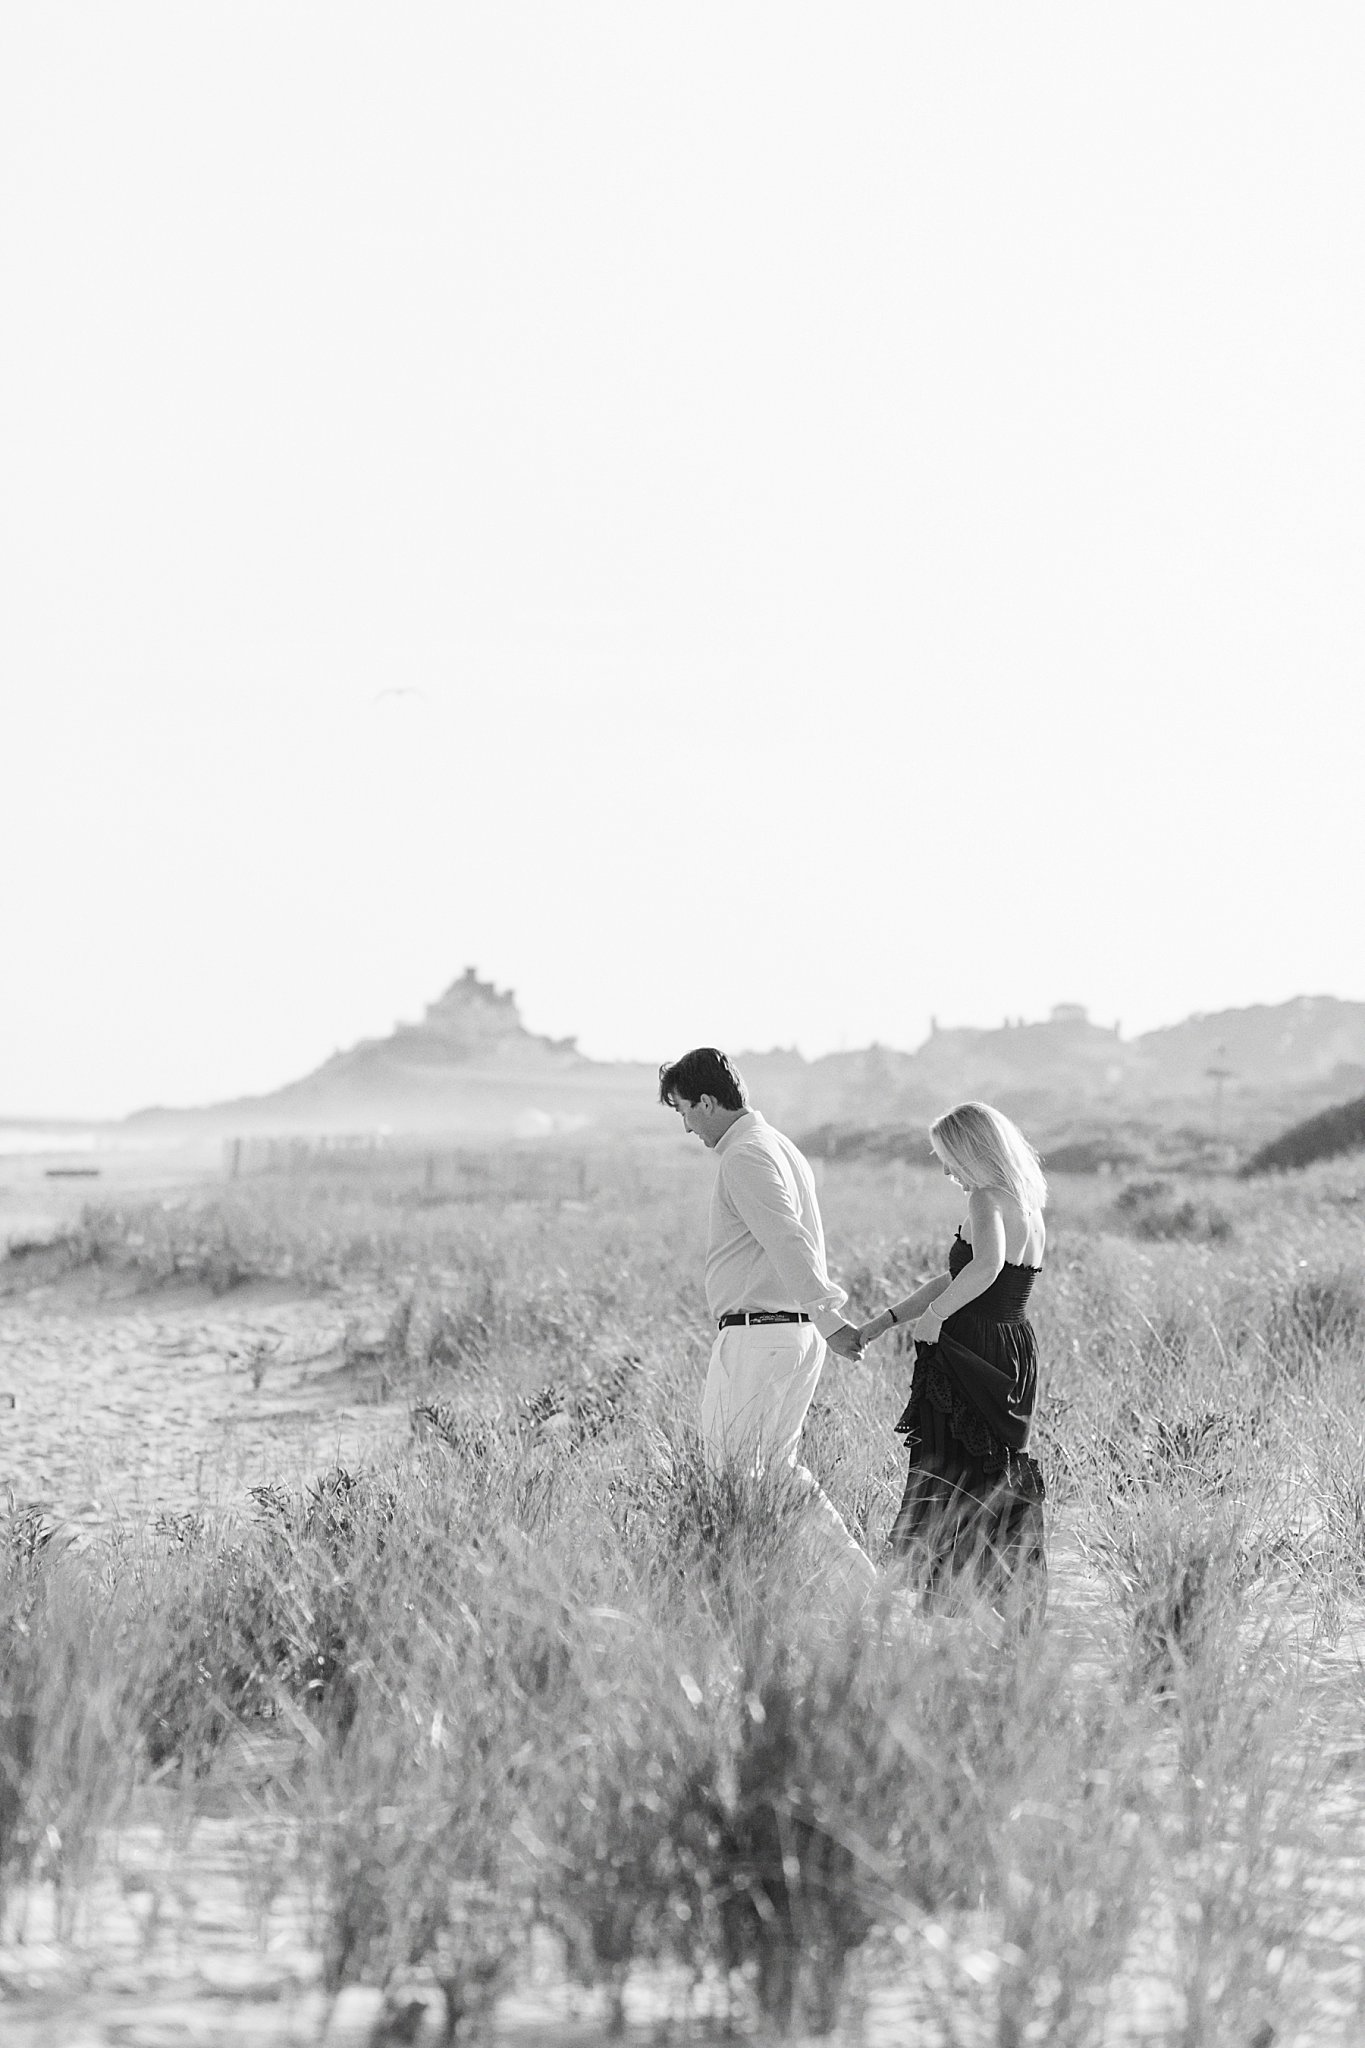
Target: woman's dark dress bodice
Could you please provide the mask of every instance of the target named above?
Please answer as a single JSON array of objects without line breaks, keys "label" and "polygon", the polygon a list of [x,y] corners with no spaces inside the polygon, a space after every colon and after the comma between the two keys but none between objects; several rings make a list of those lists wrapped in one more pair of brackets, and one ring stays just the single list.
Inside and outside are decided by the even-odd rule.
[{"label": "woman's dark dress bodice", "polygon": [[[956,1324],[959,1318],[976,1317],[987,1321],[1013,1323],[1025,1321],[1027,1304],[1039,1268],[1006,1262],[988,1289],[946,1322]],[[949,1270],[954,1279],[972,1260],[972,1247],[963,1239],[959,1230],[949,1249]]]},{"label": "woman's dark dress bodice", "polygon": [[[894,1428],[906,1438],[911,1461],[905,1496],[889,1539],[894,1550],[923,1554],[931,1583],[940,1587],[965,1568],[1001,1583],[1023,1571],[1044,1585],[1041,1510],[1044,1493],[1042,1474],[1028,1450],[1037,1386],[1037,1350],[1026,1306],[1039,1269],[1007,1262],[986,1291],[944,1320],[937,1343],[917,1344],[908,1406]],[[958,1232],[949,1252],[949,1270],[954,1278],[971,1262],[972,1250]]]}]

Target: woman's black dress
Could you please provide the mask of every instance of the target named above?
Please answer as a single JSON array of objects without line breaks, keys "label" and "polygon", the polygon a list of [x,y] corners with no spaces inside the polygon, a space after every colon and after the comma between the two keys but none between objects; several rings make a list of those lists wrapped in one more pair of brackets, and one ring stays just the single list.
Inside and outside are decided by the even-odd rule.
[{"label": "woman's black dress", "polygon": [[[988,1290],[945,1320],[936,1344],[917,1344],[909,1404],[895,1428],[906,1436],[911,1462],[904,1495],[888,1539],[892,1550],[914,1566],[929,1605],[942,1604],[957,1582],[968,1580],[998,1602],[1003,1596],[1020,1603],[1030,1619],[1040,1619],[1046,1595],[1042,1473],[1027,1449],[1036,1395],[1038,1351],[1025,1308],[1038,1268],[1006,1263]],[[971,1261],[971,1248],[958,1232],[950,1250],[949,1271],[954,1277]]]}]

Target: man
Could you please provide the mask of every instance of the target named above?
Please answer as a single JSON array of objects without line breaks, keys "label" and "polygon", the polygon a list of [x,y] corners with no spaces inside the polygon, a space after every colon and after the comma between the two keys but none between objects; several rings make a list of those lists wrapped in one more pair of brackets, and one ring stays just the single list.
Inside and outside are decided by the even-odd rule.
[{"label": "man", "polygon": [[848,1296],[828,1276],[822,1223],[810,1166],[798,1149],[749,1105],[743,1080],[725,1053],[705,1046],[660,1069],[660,1101],[680,1114],[685,1129],[715,1154],[718,1169],[710,1206],[706,1280],[707,1307],[718,1328],[701,1402],[701,1432],[711,1466],[730,1458],[788,1467],[817,1508],[850,1591],[865,1597],[876,1577],[872,1564],[808,1469],[796,1460],[801,1431],[829,1349],[853,1360],[862,1354],[860,1335],[842,1316]]}]

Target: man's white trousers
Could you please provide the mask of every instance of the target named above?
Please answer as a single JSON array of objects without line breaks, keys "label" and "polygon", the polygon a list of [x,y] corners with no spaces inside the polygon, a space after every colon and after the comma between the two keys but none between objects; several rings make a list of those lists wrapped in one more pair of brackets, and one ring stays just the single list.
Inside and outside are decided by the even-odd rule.
[{"label": "man's white trousers", "polygon": [[717,1471],[727,1462],[744,1464],[757,1471],[773,1466],[789,1470],[811,1499],[828,1539],[832,1562],[851,1590],[866,1595],[875,1581],[875,1568],[807,1467],[798,1461],[799,1438],[827,1356],[827,1345],[812,1324],[756,1324],[722,1329],[715,1340],[702,1396],[700,1422],[708,1463]]}]

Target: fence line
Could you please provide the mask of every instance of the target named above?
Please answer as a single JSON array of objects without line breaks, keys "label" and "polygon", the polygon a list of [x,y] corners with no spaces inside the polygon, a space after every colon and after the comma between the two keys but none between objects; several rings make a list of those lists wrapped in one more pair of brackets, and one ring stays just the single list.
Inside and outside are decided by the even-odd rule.
[{"label": "fence line", "polygon": [[434,1203],[483,1200],[556,1202],[588,1199],[600,1181],[588,1152],[411,1143],[367,1135],[362,1137],[234,1137],[224,1144],[224,1172],[230,1180],[271,1176],[348,1174],[401,1188],[412,1199]]}]

